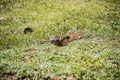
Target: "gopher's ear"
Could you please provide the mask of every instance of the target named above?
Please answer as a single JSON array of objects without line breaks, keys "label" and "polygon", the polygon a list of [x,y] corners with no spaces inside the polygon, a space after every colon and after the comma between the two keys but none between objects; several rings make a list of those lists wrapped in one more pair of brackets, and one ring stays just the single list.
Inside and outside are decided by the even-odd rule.
[{"label": "gopher's ear", "polygon": [[64,37],[67,39],[69,39],[71,37],[67,35],[67,36]]}]

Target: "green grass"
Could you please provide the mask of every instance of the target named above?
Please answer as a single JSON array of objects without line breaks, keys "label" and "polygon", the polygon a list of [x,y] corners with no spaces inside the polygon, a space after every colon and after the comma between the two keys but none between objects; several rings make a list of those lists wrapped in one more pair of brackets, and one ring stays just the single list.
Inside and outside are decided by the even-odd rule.
[{"label": "green grass", "polygon": [[[120,67],[119,69],[120,63],[120,0],[58,0],[25,0],[0,0],[0,17],[6,17],[7,21],[0,21],[0,74],[8,73],[12,73],[16,74],[17,78],[25,76],[32,76],[34,80],[38,80],[40,77],[51,76],[53,77],[58,76],[69,76],[74,73],[77,78],[80,78],[80,80],[120,80]],[[38,41],[45,39],[53,35],[65,35],[69,30],[70,32],[76,28],[82,29],[85,31],[87,38],[71,42],[68,46],[62,47],[58,47],[52,44],[48,43],[42,44],[38,44]],[[28,26],[34,29],[34,33],[25,35],[24,36],[23,31],[26,26]],[[33,48],[37,50],[25,52],[25,50]]]}]

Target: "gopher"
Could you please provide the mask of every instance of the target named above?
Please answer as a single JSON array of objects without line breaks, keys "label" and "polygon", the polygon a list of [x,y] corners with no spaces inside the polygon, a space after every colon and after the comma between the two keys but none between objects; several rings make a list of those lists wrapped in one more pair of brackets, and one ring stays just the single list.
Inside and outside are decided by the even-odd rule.
[{"label": "gopher", "polygon": [[64,46],[68,45],[68,43],[74,40],[76,40],[81,39],[85,37],[84,32],[80,30],[76,30],[73,32],[68,33],[64,36],[53,36],[49,38],[49,41],[55,45],[60,46]]},{"label": "gopher", "polygon": [[63,36],[53,36],[51,37],[50,37],[49,41],[55,45],[59,46],[63,46],[67,45],[69,41],[67,40],[69,40],[69,36],[61,37]]}]

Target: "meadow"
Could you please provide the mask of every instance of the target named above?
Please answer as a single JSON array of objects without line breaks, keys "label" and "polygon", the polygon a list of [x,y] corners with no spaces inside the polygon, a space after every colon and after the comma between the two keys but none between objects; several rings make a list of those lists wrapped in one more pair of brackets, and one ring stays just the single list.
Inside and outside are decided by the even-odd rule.
[{"label": "meadow", "polygon": [[[6,18],[4,20],[0,20],[0,79],[7,80],[18,80],[16,79],[25,80],[39,80],[45,78],[49,76],[52,78],[56,78],[56,80],[65,80],[63,79],[71,80],[69,79],[76,80],[120,80],[120,0],[0,0],[0,18],[2,17]],[[83,39],[77,40],[70,42],[67,46],[59,47],[52,44],[51,43],[39,44],[39,41],[47,39],[51,36],[57,35],[62,36],[66,34],[67,32],[74,31],[76,28],[84,31],[87,38]],[[33,30],[33,33],[23,34],[23,30],[27,27],[31,27]]]}]

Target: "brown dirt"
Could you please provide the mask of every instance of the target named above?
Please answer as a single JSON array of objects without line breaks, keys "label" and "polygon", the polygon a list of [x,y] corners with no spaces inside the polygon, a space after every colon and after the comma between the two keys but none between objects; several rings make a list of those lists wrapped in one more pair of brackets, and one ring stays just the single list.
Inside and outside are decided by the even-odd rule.
[{"label": "brown dirt", "polygon": [[4,73],[3,75],[2,73],[2,78],[0,79],[5,80],[17,80],[17,78],[15,74],[11,73]]}]

